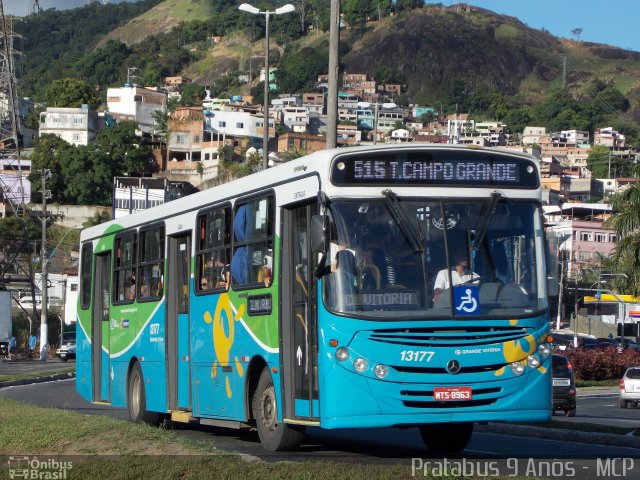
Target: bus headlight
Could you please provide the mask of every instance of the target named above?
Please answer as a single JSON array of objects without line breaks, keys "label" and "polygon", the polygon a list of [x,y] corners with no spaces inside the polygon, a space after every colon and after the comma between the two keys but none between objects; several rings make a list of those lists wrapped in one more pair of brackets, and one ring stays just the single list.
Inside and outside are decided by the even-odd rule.
[{"label": "bus headlight", "polygon": [[341,348],[336,349],[335,354],[337,360],[341,362],[342,362],[348,359],[349,355],[349,353],[348,349],[344,347],[339,347]]},{"label": "bus headlight", "polygon": [[386,365],[378,364],[372,369],[374,373],[377,378],[382,379],[386,377],[388,372]]},{"label": "bus headlight", "polygon": [[353,365],[355,370],[360,373],[364,372],[367,368],[367,362],[364,358],[360,357],[354,361]]},{"label": "bus headlight", "polygon": [[540,365],[540,360],[534,355],[529,355],[527,360],[528,366],[534,369],[538,368]]},{"label": "bus headlight", "polygon": [[521,375],[524,371],[524,366],[519,362],[512,362],[510,366],[513,373],[518,376]]},{"label": "bus headlight", "polygon": [[551,348],[548,343],[543,343],[538,346],[538,351],[539,355],[543,358],[548,358],[551,353]]}]

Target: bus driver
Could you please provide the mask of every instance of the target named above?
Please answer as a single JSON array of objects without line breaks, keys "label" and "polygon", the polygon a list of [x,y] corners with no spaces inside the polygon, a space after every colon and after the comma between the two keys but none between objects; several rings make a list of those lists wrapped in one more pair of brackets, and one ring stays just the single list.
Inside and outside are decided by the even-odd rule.
[{"label": "bus driver", "polygon": [[[459,253],[454,256],[454,264],[455,268],[451,270],[451,277],[453,285],[459,285],[479,278],[479,275],[474,272],[468,271],[469,263],[466,255]],[[434,285],[434,300],[438,298],[443,291],[450,288],[449,281],[449,273],[447,268],[438,271]]]}]

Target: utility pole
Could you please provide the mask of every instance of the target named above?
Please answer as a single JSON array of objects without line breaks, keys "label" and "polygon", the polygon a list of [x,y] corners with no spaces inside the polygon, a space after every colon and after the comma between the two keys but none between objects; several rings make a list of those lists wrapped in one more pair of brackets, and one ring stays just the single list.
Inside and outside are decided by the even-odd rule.
[{"label": "utility pole", "polygon": [[331,0],[330,19],[329,54],[328,77],[327,106],[327,123],[326,144],[327,148],[336,148],[337,144],[337,107],[339,63],[338,59],[340,24],[340,0]]},{"label": "utility pole", "polygon": [[40,360],[44,361],[47,360],[48,330],[47,318],[48,314],[48,266],[47,243],[47,224],[48,220],[47,209],[47,199],[50,193],[46,188],[46,182],[52,173],[47,169],[43,169],[41,173],[42,187],[42,213],[40,218],[42,223],[41,262],[42,268],[41,291],[41,317],[40,340]]}]

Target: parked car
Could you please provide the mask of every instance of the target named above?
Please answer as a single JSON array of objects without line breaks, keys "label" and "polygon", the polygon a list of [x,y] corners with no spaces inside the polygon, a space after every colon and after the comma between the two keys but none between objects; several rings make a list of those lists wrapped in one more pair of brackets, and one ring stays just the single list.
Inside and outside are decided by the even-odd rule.
[{"label": "parked car", "polygon": [[574,417],[576,413],[576,397],[575,380],[572,366],[568,358],[562,355],[554,354],[552,357],[553,396],[553,411],[562,410],[566,416]]},{"label": "parked car", "polygon": [[61,360],[66,362],[67,360],[76,358],[76,332],[63,332],[60,343],[60,347],[56,350],[56,354]]},{"label": "parked car", "polygon": [[578,347],[581,348],[590,349],[599,348],[599,345],[596,338],[583,336],[579,336],[581,337],[578,337]]},{"label": "parked car", "polygon": [[619,339],[614,338],[610,338],[597,338],[598,347],[602,349],[607,348],[616,348],[619,353],[623,353],[623,346]]},{"label": "parked car", "polygon": [[630,366],[625,372],[620,382],[620,391],[619,404],[621,408],[627,408],[628,404],[632,403],[633,405],[637,407],[640,400],[640,366]]},{"label": "parked car", "polygon": [[553,331],[551,335],[553,339],[552,342],[552,347],[554,351],[557,350],[564,351],[572,348],[573,344],[573,339],[574,339],[573,335],[566,334],[560,333],[553,333]]},{"label": "parked car", "polygon": [[619,340],[622,344],[624,349],[628,349],[626,348],[632,349],[638,351],[640,351],[640,344],[634,341],[627,338],[619,339]]}]

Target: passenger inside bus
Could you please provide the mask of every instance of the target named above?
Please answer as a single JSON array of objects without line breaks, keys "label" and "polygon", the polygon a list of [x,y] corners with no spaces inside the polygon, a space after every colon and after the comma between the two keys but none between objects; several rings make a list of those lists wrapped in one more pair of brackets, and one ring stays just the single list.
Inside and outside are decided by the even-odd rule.
[{"label": "passenger inside bus", "polygon": [[[251,273],[250,274],[251,264],[251,254],[249,246],[240,246],[235,249],[231,263],[231,276],[235,284],[242,285],[250,283]],[[233,226],[235,237],[237,242],[242,242],[247,240],[251,230],[251,220],[253,217],[251,209],[249,205],[243,205],[238,208],[234,218]]]},{"label": "passenger inside bus", "polygon": [[347,307],[348,297],[356,292],[357,284],[357,271],[355,257],[351,250],[344,249],[338,251],[336,254],[335,270],[328,281],[328,294],[329,302],[333,308],[344,311]]},{"label": "passenger inside bus", "polygon": [[385,288],[396,285],[396,273],[393,255],[389,252],[387,247],[391,239],[390,230],[387,225],[373,225],[368,231],[363,243],[362,256],[359,265],[358,270],[360,281],[360,287],[365,290]]},{"label": "passenger inside bus", "polygon": [[126,290],[125,288],[126,299],[129,300],[135,298],[136,282],[136,276],[135,269],[132,269],[131,272],[130,276],[127,278],[126,283]]}]

